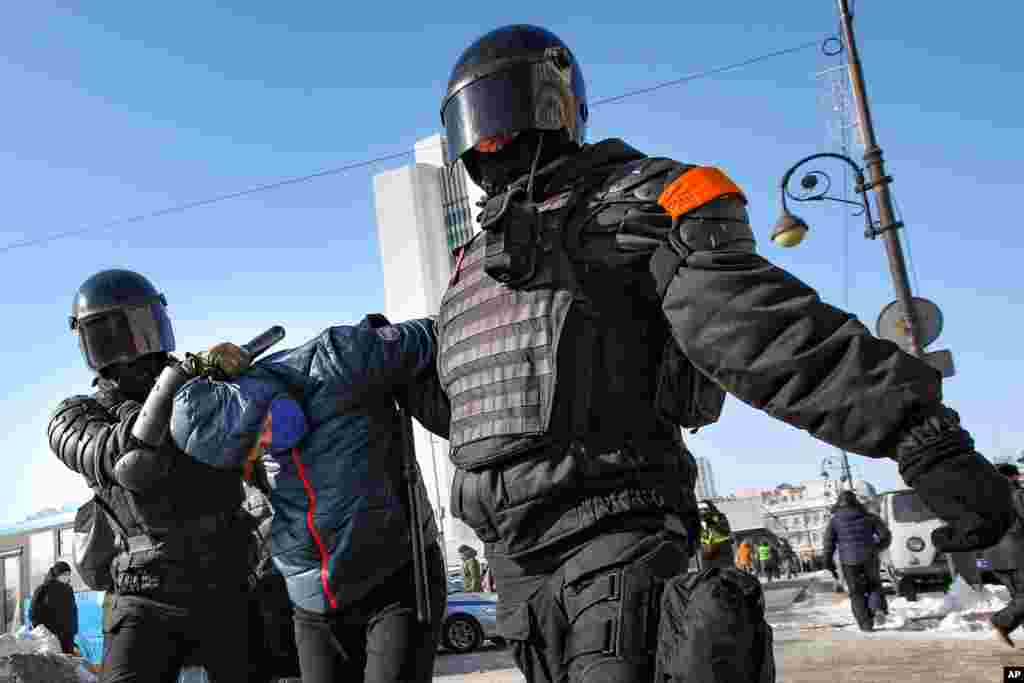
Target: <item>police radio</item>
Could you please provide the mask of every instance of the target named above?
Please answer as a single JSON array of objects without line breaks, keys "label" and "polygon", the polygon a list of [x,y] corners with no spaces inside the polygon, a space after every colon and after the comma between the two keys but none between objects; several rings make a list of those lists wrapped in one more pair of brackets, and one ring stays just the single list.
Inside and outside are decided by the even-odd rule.
[{"label": "police radio", "polygon": [[528,281],[535,275],[539,214],[534,206],[513,200],[515,196],[526,192],[523,188],[517,187],[489,200],[486,204],[481,219],[481,227],[485,234],[484,270],[488,276],[508,286],[515,286]]}]

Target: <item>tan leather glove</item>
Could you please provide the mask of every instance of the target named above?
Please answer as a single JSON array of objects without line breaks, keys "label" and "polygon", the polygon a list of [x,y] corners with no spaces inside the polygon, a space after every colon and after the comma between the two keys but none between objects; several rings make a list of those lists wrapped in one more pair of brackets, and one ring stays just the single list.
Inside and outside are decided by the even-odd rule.
[{"label": "tan leather glove", "polygon": [[247,352],[240,347],[230,342],[222,342],[199,354],[186,354],[186,360],[184,364],[188,372],[194,376],[204,376],[216,379],[233,379],[244,374],[251,364],[251,358]]}]

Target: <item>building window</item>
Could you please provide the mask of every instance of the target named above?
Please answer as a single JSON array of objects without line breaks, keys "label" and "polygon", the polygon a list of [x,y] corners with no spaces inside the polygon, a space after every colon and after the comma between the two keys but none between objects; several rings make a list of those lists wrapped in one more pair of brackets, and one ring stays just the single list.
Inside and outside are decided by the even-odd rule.
[{"label": "building window", "polygon": [[44,582],[47,573],[55,561],[55,542],[53,529],[32,534],[29,538],[29,580],[28,591],[31,592]]},{"label": "building window", "polygon": [[5,632],[10,631],[12,625],[19,623],[18,616],[18,606],[21,601],[21,558],[17,555],[3,558],[2,568],[3,582],[2,604],[0,604],[0,627]]},{"label": "building window", "polygon": [[453,252],[468,242],[474,234],[473,213],[463,175],[463,168],[460,162],[437,169],[441,180],[442,202],[444,212],[449,252]]},{"label": "building window", "polygon": [[71,558],[73,554],[73,543],[74,531],[73,527],[66,527],[58,530],[58,557],[63,558]]}]

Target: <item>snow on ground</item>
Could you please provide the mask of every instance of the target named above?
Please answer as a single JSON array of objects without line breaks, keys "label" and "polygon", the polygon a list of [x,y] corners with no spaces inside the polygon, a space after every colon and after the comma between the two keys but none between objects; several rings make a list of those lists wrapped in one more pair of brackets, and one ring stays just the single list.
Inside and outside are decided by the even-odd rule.
[{"label": "snow on ground", "polygon": [[[916,602],[909,602],[903,597],[888,597],[889,615],[872,633],[861,633],[852,615],[849,598],[826,592],[810,592],[806,601],[797,604],[783,615],[778,623],[772,623],[773,628],[783,630],[825,628],[829,627],[852,636],[871,637],[931,638],[942,637],[990,638],[993,634],[988,620],[992,612],[1002,609],[1010,599],[1006,588],[985,587],[982,592],[976,592],[958,578],[947,594],[935,593],[922,594]],[[828,586],[832,585],[831,577],[825,571],[823,576],[811,575]],[[1024,639],[1024,627],[1014,632],[1016,639]],[[774,622],[770,614],[769,621]]]}]

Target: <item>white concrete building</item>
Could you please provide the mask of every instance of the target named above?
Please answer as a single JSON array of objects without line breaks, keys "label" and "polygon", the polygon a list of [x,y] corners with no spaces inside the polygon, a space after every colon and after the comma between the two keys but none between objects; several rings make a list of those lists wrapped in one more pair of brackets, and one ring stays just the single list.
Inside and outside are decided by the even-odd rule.
[{"label": "white concrete building", "polygon": [[[378,232],[385,286],[385,315],[394,322],[436,314],[454,266],[453,250],[479,229],[474,216],[480,211],[474,204],[484,193],[469,180],[460,164],[451,169],[445,166],[446,153],[443,135],[436,135],[415,143],[415,164],[375,175],[373,180]],[[434,436],[414,422],[414,438],[417,456],[445,542],[446,559],[450,567],[459,563],[456,548],[464,543],[476,548],[482,557],[482,544],[471,529],[449,514],[450,487],[454,471],[447,456],[448,442]]]},{"label": "white concrete building", "polygon": [[711,464],[708,458],[704,457],[696,457],[697,469],[697,478],[695,488],[695,494],[698,500],[707,499],[711,499],[717,497],[716,487]]}]

